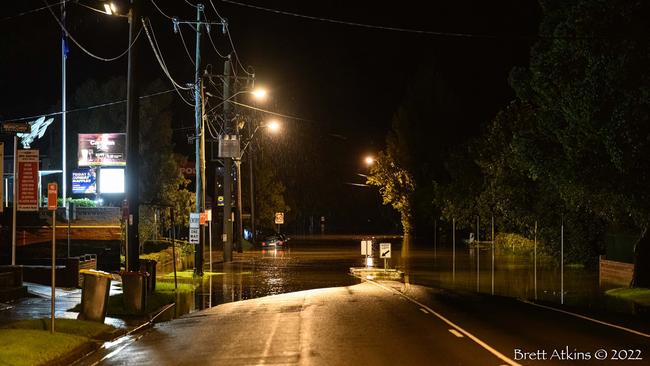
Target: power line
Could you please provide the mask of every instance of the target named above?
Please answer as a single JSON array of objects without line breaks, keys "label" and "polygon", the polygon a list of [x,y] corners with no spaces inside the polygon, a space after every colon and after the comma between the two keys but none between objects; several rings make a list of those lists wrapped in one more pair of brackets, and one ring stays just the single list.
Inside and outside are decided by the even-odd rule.
[{"label": "power line", "polygon": [[[147,23],[143,17],[142,19],[143,26],[153,52],[163,72],[171,82],[174,88],[183,101],[190,106],[194,106],[194,104],[187,100],[178,89],[186,90],[190,90],[190,87],[184,87],[177,83],[172,77],[165,63],[160,50],[155,39],[155,35],[153,32],[153,28],[151,28],[151,36],[148,28]],[[153,40],[151,39],[153,34]]]},{"label": "power line", "polygon": [[114,57],[110,58],[106,58],[98,56],[91,52],[78,42],[69,32],[64,25],[60,20],[55,14],[50,7],[55,5],[48,5],[47,0],[43,0],[51,14],[56,21],[64,32],[66,36],[72,40],[83,52],[92,57],[100,61],[109,62],[117,60],[126,55],[137,41],[142,31],[142,27],[138,32],[126,50],[120,54]]},{"label": "power line", "polygon": [[[247,71],[245,67],[242,64],[239,57],[231,35],[230,32],[228,24],[224,18],[220,15],[215,6],[212,0],[209,0],[212,7],[214,11],[222,22],[225,24],[225,27],[228,38],[237,63],[244,72],[250,76],[252,75],[251,73]],[[234,71],[236,77],[236,73],[233,69],[233,73]]]},{"label": "power line", "polygon": [[187,55],[193,66],[194,65],[195,67],[195,62],[191,55],[184,39],[182,29],[179,24],[178,29],[178,33],[180,36],[181,41]]},{"label": "power line", "polygon": [[195,8],[199,7],[198,6],[194,4],[187,0],[185,0],[186,3],[191,6]]},{"label": "power line", "polygon": [[242,103],[234,101],[231,100],[230,103],[247,108],[265,113],[273,115],[284,118],[303,121],[308,122],[317,122],[315,121],[299,117],[287,115],[263,109]]},{"label": "power line", "polygon": [[313,16],[274,9],[243,3],[231,0],[220,0],[223,2],[239,6],[282,15],[329,23],[358,27],[369,29],[417,34],[443,37],[447,37],[485,39],[506,39],[525,40],[548,39],[592,39],[596,37],[582,36],[547,36],[543,35],[525,36],[496,35],[450,32],[445,32],[422,30],[406,28],[367,24]]},{"label": "power line", "polygon": [[[2,122],[10,122],[36,119],[40,117],[44,117],[51,116],[60,115],[64,113],[69,113],[83,111],[91,110],[99,108],[106,107],[122,103],[126,103],[128,101],[125,99],[123,100],[110,102],[84,107],[73,109],[69,109],[64,112],[60,111],[24,117],[3,120]],[[146,95],[140,96],[139,99],[143,99],[160,95],[172,92],[175,89],[169,89],[167,90],[158,92]]]},{"label": "power line", "polygon": [[171,20],[174,18],[168,15],[164,12],[161,9],[156,3],[154,0],[150,0],[151,2],[158,11],[165,17]]},{"label": "power line", "polygon": [[38,8],[25,11],[11,16],[5,17],[0,19],[0,22],[16,18],[27,15],[47,9],[50,6],[55,6],[63,4],[72,1],[70,0],[64,0],[56,3]]}]

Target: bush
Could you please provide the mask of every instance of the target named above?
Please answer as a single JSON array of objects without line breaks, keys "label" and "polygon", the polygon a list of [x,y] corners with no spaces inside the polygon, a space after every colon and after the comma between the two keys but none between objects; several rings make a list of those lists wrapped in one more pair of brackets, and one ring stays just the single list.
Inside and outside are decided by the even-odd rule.
[{"label": "bush", "polygon": [[146,254],[158,252],[162,251],[168,248],[172,245],[171,241],[165,240],[147,240],[143,243],[142,250],[143,254]]}]

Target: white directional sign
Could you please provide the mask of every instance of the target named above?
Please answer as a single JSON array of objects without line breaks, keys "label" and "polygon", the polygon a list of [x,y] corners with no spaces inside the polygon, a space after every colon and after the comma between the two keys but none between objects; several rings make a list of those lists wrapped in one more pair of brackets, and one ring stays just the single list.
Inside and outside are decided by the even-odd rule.
[{"label": "white directional sign", "polygon": [[372,241],[370,240],[362,240],[361,243],[361,255],[365,255],[370,256],[372,255]]},{"label": "white directional sign", "polygon": [[199,244],[200,240],[200,235],[199,228],[190,228],[189,233],[189,243],[192,244]]},{"label": "white directional sign", "polygon": [[200,224],[200,213],[190,213],[190,221],[189,240],[190,244],[199,244],[200,240],[200,234],[199,230]]},{"label": "white directional sign", "polygon": [[380,243],[380,258],[391,258],[391,243]]},{"label": "white directional sign", "polygon": [[190,228],[197,228],[197,230],[200,226],[200,213],[190,213],[190,218],[189,225],[190,223]]}]

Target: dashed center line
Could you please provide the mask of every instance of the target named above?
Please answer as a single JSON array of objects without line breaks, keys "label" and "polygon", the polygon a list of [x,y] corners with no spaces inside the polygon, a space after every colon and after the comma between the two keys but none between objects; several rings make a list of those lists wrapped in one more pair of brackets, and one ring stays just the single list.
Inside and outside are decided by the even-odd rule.
[{"label": "dashed center line", "polygon": [[457,337],[460,338],[464,337],[461,333],[454,329],[448,329],[450,333],[451,333]]}]

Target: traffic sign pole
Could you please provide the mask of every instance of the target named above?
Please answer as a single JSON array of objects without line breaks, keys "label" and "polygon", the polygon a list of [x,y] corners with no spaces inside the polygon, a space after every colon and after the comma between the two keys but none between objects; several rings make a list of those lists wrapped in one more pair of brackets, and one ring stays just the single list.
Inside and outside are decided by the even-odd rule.
[{"label": "traffic sign pole", "polygon": [[51,276],[51,333],[54,333],[55,309],[56,273],[56,215],[58,190],[57,183],[53,182],[48,184],[48,210],[52,211],[52,245]]}]

